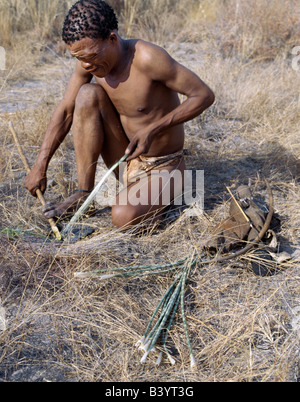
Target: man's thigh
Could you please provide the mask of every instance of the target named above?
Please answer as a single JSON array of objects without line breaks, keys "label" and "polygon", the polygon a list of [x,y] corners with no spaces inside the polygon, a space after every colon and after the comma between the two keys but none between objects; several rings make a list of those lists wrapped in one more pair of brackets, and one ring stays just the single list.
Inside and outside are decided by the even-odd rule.
[{"label": "man's thigh", "polygon": [[177,168],[167,166],[161,169],[155,169],[142,175],[136,177],[133,182],[128,184],[118,195],[116,200],[116,204],[113,208],[112,212],[113,218],[117,216],[114,223],[122,221],[122,225],[116,224],[116,226],[123,226],[130,223],[137,223],[152,216],[157,214],[162,211],[176,198],[181,196],[184,186],[184,170],[185,166],[183,161]]}]

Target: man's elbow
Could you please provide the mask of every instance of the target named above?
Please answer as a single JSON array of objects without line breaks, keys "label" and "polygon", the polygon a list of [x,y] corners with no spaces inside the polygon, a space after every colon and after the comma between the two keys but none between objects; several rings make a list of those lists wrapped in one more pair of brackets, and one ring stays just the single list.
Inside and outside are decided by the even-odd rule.
[{"label": "man's elbow", "polygon": [[206,87],[203,91],[203,88],[200,93],[198,93],[197,97],[194,98],[197,99],[196,109],[197,111],[197,115],[201,114],[212,105],[215,101],[215,95],[213,91],[210,88]]},{"label": "man's elbow", "polygon": [[190,98],[194,100],[194,106],[195,116],[197,116],[201,114],[215,102],[215,96],[214,92],[208,87],[206,86],[200,90],[197,94]]},{"label": "man's elbow", "polygon": [[204,105],[205,109],[206,109],[212,105],[215,101],[215,95],[213,91],[209,88],[207,88],[204,98]]}]

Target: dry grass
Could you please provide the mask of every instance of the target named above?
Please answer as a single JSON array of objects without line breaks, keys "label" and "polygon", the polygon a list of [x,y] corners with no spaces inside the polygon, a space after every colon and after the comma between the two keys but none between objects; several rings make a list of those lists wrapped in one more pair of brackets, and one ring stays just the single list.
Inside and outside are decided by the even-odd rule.
[{"label": "dry grass", "polygon": [[[95,279],[81,281],[73,279],[74,272],[133,264],[171,262],[186,254],[193,246],[200,252],[213,226],[226,216],[228,196],[225,185],[233,187],[253,179],[258,193],[265,194],[257,179],[258,175],[267,177],[274,191],[276,212],[282,222],[278,233],[282,249],[299,253],[300,202],[299,97],[300,72],[291,69],[290,50],[299,40],[299,26],[294,1],[277,1],[266,11],[266,0],[255,0],[255,8],[247,1],[197,1],[185,2],[178,0],[145,2],[141,0],[118,2],[122,32],[131,36],[140,35],[164,45],[174,57],[197,72],[215,90],[217,102],[202,116],[186,125],[186,146],[190,151],[187,162],[189,168],[205,170],[205,213],[191,218],[187,212],[164,228],[153,228],[139,235],[131,233],[122,234],[112,228],[108,210],[86,221],[97,228],[95,236],[79,244],[59,247],[52,241],[45,241],[49,226],[43,219],[39,206],[24,189],[24,170],[8,129],[8,121],[13,120],[29,160],[33,162],[49,118],[62,93],[71,65],[64,53],[48,41],[58,29],[61,16],[50,7],[65,7],[67,2],[37,2],[50,10],[42,15],[30,0],[5,2],[5,25],[1,24],[1,37],[7,48],[8,69],[2,73],[1,98],[7,101],[18,80],[30,77],[48,83],[46,87],[39,87],[39,105],[33,102],[38,90],[23,90],[30,109],[13,108],[11,112],[0,114],[0,237],[0,381],[180,381],[297,382],[300,374],[299,361],[299,257],[276,269],[275,275],[264,277],[255,276],[247,259],[215,265],[199,266],[191,276],[186,297],[187,317],[193,347],[198,365],[196,372],[189,369],[189,357],[182,325],[179,316],[171,331],[170,346],[178,362],[173,368],[165,359],[159,369],[154,366],[156,356],[151,357],[145,366],[140,365],[141,353],[135,346],[160,298],[172,280],[172,275],[131,279],[116,279],[101,283]],[[47,199],[55,201],[67,195],[75,185],[76,178],[72,140],[69,135],[51,163],[48,177],[53,181],[46,194]],[[27,60],[24,55],[16,57],[21,48],[35,49]],[[49,53],[45,46],[49,46],[57,54]],[[47,76],[40,74],[47,66]],[[12,11],[13,6],[18,7],[18,13]],[[15,229],[26,231],[18,234]]]},{"label": "dry grass", "polygon": [[15,41],[19,39],[22,34],[30,35],[33,40],[37,38],[42,39],[53,39],[53,36],[59,37],[61,30],[61,25],[65,14],[73,2],[71,1],[67,1],[51,0],[53,1],[43,0],[38,1],[32,0],[0,0],[0,7],[1,11],[0,18],[0,26],[1,42],[2,46],[6,46],[13,45]]}]

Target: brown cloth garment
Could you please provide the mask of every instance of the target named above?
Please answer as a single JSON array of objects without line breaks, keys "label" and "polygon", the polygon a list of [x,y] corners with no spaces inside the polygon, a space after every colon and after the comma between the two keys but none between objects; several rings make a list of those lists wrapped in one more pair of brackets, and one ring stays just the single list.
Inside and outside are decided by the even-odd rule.
[{"label": "brown cloth garment", "polygon": [[127,167],[123,175],[124,183],[132,182],[136,178],[140,176],[144,175],[151,171],[155,169],[160,169],[167,166],[179,166],[184,157],[184,152],[182,149],[181,151],[164,156],[152,157],[147,157],[142,155],[128,162]]}]

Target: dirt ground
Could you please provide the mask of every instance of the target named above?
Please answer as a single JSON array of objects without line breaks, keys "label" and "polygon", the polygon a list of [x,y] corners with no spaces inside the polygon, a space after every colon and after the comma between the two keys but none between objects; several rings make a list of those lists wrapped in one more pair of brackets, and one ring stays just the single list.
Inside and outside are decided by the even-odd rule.
[{"label": "dirt ground", "polygon": [[[195,207],[170,210],[163,225],[138,233],[122,233],[112,227],[109,207],[99,209],[95,215],[83,221],[96,230],[90,237],[74,244],[59,244],[49,234],[48,222],[43,219],[40,206],[24,189],[25,171],[8,129],[8,121],[13,121],[30,164],[34,161],[47,123],[62,94],[73,65],[69,58],[57,57],[37,67],[24,80],[7,82],[0,93],[0,127],[1,149],[0,172],[0,382],[23,381],[117,381],[140,382],[179,381],[298,382],[300,377],[299,351],[300,315],[299,278],[300,176],[297,92],[294,88],[300,77],[288,69],[288,62],[265,62],[245,65],[234,59],[225,59],[196,44],[184,43],[167,47],[170,53],[181,62],[197,72],[216,91],[217,103],[202,116],[186,124],[187,168],[194,170],[204,170],[205,184],[204,211]],[[270,275],[261,276],[254,273],[249,256],[220,264],[198,265],[189,278],[186,296],[186,315],[197,366],[195,370],[190,370],[188,349],[180,316],[176,318],[170,334],[170,347],[177,364],[173,366],[164,358],[159,368],[154,365],[157,356],[150,355],[145,365],[140,364],[141,352],[135,347],[162,295],[172,281],[172,274],[127,279],[119,278],[102,281],[95,279],[74,279],[74,273],[80,271],[88,272],[100,268],[176,261],[194,249],[201,254],[214,226],[227,216],[229,197],[226,185],[234,191],[238,185],[251,183],[255,194],[268,204],[268,199],[263,179],[267,179],[273,189],[280,252],[287,251],[292,257],[286,263],[274,266]],[[76,186],[76,173],[71,133],[53,159],[49,169],[49,186],[45,195],[48,201],[56,201],[67,196]],[[106,170],[100,159],[98,177]],[[289,93],[279,97],[284,87]]]}]

